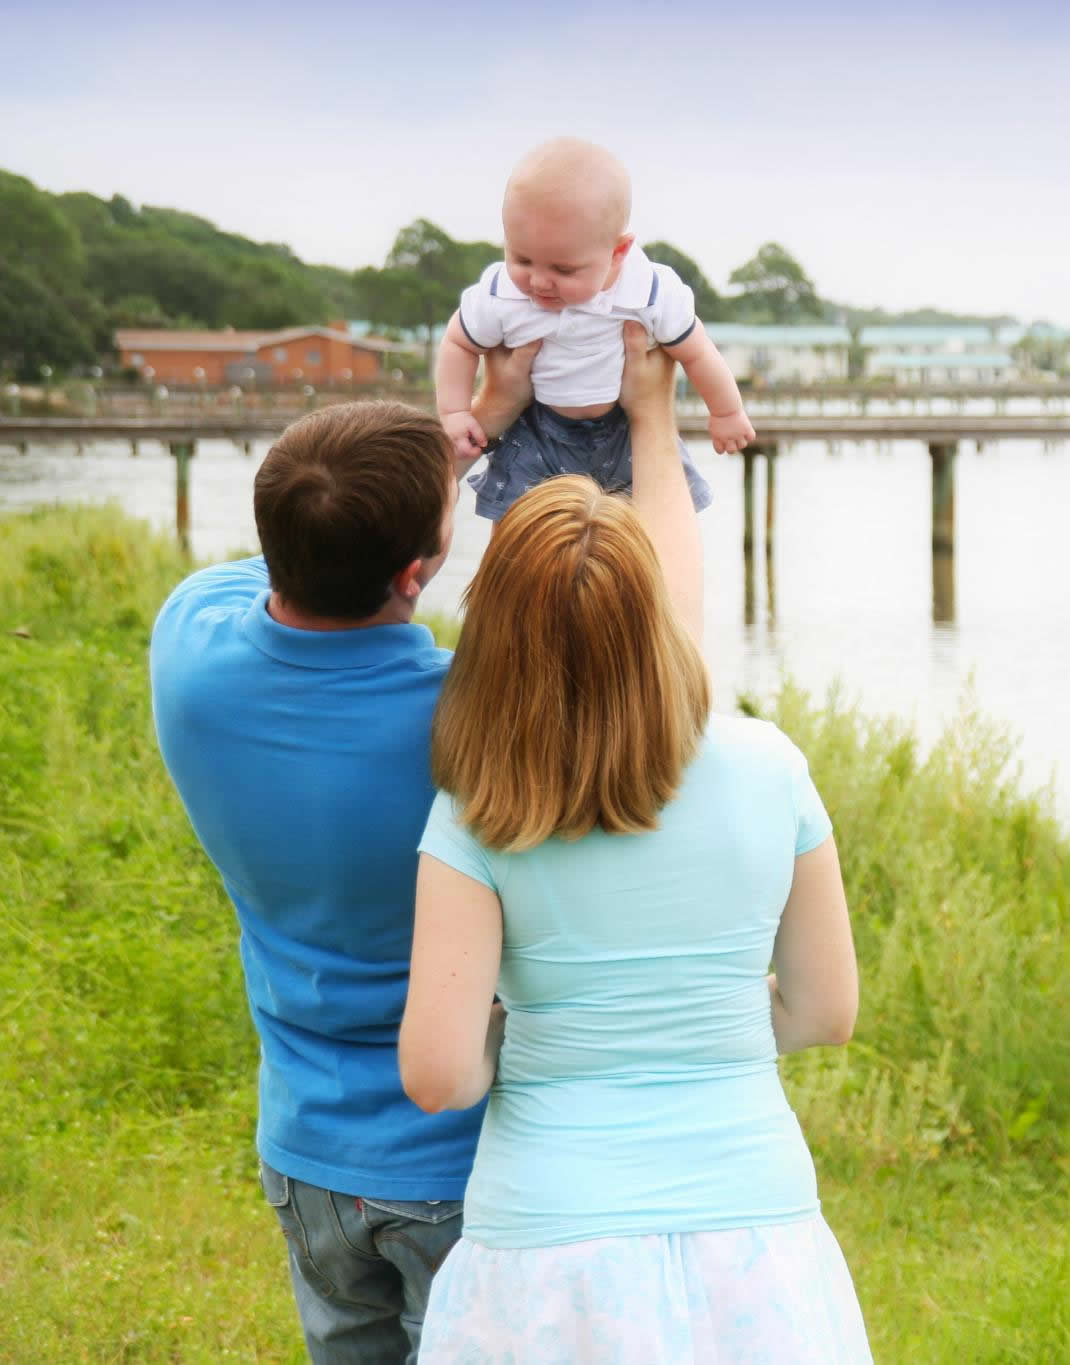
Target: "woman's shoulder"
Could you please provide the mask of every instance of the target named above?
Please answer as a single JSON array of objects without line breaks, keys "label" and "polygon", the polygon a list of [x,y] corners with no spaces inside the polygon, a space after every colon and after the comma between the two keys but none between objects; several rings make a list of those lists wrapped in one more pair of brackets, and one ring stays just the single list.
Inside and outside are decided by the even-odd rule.
[{"label": "woman's shoulder", "polygon": [[779,758],[783,761],[800,752],[795,744],[774,722],[754,717],[713,713],[709,719],[704,738],[704,749],[713,754]]},{"label": "woman's shoulder", "polygon": [[796,852],[804,852],[829,834],[830,822],[810,776],[807,758],[791,739],[772,722],[747,717],[714,715],[708,724],[701,753],[688,776],[689,799],[710,810],[720,802],[735,811],[746,810],[748,819],[774,816],[774,812],[793,811],[796,827]]},{"label": "woman's shoulder", "polygon": [[756,718],[715,713],[710,718],[705,732],[699,764],[723,772],[726,765],[741,775],[748,773],[765,776],[787,775],[794,781],[806,773],[808,765],[805,756],[792,740],[773,722]]}]

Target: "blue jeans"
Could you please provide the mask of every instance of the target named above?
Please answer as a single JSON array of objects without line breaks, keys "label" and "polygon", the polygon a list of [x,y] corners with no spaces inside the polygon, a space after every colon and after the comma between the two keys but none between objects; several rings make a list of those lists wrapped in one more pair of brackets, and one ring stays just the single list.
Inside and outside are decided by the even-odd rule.
[{"label": "blue jeans", "polygon": [[[606,491],[631,491],[632,479],[630,427],[624,411],[618,404],[599,419],[569,419],[535,400],[488,450],[488,464],[482,471],[469,477],[468,482],[476,489],[476,514],[497,522],[525,491],[557,475],[588,474]],[[713,499],[709,485],[697,470],[685,445],[677,438],[677,445],[696,512],[705,509]]]},{"label": "blue jeans", "polygon": [[261,1161],[260,1176],[265,1196],[276,1211],[288,1244],[291,1276],[307,1347],[314,1365],[415,1365],[432,1277],[461,1233],[462,1201],[418,1202],[361,1199],[324,1189],[285,1176]]}]

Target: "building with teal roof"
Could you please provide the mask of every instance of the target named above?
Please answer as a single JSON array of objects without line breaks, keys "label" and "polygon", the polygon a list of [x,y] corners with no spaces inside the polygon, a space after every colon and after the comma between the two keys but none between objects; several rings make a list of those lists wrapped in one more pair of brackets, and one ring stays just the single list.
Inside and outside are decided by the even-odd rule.
[{"label": "building with teal roof", "polygon": [[864,373],[867,378],[887,377],[901,382],[945,384],[986,384],[1003,382],[1018,377],[1012,349],[1016,340],[1010,328],[1001,324],[978,324],[962,323],[929,325],[873,325],[860,328],[858,339],[864,355]]},{"label": "building with teal roof", "polygon": [[847,326],[832,324],[769,325],[717,322],[705,324],[706,330],[736,377],[749,382],[803,384],[845,381],[848,375],[848,352],[852,341]]},{"label": "building with teal roof", "polygon": [[927,352],[871,351],[866,355],[866,376],[870,378],[890,377],[898,382],[944,384],[998,384],[1018,377],[1014,357],[1005,351],[990,351]]},{"label": "building with teal roof", "polygon": [[897,324],[867,325],[859,330],[859,342],[863,347],[883,350],[894,349],[904,353],[907,349],[917,352],[979,350],[991,350],[999,340],[1000,326],[964,323],[931,325]]}]

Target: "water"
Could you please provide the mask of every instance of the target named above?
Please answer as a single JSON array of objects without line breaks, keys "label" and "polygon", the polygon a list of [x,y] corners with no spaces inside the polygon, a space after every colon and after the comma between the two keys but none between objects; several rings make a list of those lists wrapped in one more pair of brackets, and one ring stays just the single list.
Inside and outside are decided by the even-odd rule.
[{"label": "water", "polygon": [[[981,710],[1019,735],[1026,782],[1036,787],[1054,779],[1059,813],[1070,820],[1070,448],[1025,441],[977,447],[963,441],[956,466],[957,542],[953,620],[934,624],[930,539],[930,460],[920,443],[843,443],[835,454],[822,442],[801,442],[778,458],[774,603],[770,603],[760,538],[764,504],[764,462],[758,461],[756,504],[759,538],[751,612],[747,614],[742,552],[742,463],[696,441],[691,453],[714,489],[714,506],[701,516],[706,553],[706,641],[718,708],[731,710],[740,691],[766,697],[786,674],[820,697],[837,678],[867,711],[911,718],[925,742],[934,738],[970,688]],[[64,446],[34,448],[26,456],[0,447],[0,509],[43,502],[117,499],[130,512],[165,530],[174,526],[174,462],[164,448],[145,441],[136,459],[122,443],[96,445],[83,456]],[[202,560],[257,546],[251,508],[252,480],[266,443],[247,458],[227,442],[201,442],[191,469],[191,504],[193,553]],[[428,609],[453,612],[487,542],[488,525],[474,516],[470,489],[462,493],[453,553],[422,601]]]}]

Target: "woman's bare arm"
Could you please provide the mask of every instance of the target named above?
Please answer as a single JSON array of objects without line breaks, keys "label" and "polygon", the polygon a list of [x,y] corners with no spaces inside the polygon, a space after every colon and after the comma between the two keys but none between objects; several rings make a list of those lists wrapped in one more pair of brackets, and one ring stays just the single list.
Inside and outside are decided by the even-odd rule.
[{"label": "woman's bare arm", "polygon": [[696,642],[701,645],[703,626],[703,559],[700,533],[677,444],[674,396],[675,362],[660,348],[649,349],[645,330],[638,322],[624,325],[625,363],[620,400],[629,418],[632,450],[633,506],[655,546],[669,592],[677,610]]},{"label": "woman's bare arm", "polygon": [[831,835],[815,849],[796,857],[792,887],[780,922],[773,953],[774,974],[769,977],[774,1032],[779,1055],[817,1045],[838,1045],[850,1040],[858,1009],[858,973],[849,916],[835,841]]},{"label": "woman's bare arm", "polygon": [[408,995],[399,1041],[399,1060],[403,1087],[412,1101],[427,1112],[471,1107],[485,1095],[493,1081],[504,1030],[504,1009],[493,1003],[502,945],[502,918],[500,900],[490,888],[425,853],[419,863],[413,945]]}]

